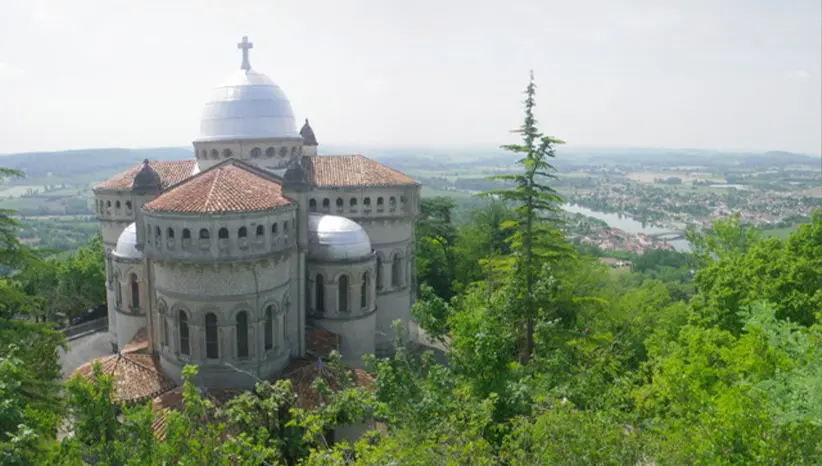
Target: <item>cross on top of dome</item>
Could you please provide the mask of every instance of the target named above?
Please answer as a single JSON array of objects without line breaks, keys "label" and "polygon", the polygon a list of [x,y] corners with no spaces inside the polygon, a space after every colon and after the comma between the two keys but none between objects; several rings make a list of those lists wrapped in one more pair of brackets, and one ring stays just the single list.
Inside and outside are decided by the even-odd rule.
[{"label": "cross on top of dome", "polygon": [[250,70],[251,66],[249,60],[249,50],[253,47],[253,43],[248,41],[248,36],[243,36],[241,42],[237,44],[237,48],[242,50],[242,54],[243,58],[242,60],[241,69],[246,70]]}]

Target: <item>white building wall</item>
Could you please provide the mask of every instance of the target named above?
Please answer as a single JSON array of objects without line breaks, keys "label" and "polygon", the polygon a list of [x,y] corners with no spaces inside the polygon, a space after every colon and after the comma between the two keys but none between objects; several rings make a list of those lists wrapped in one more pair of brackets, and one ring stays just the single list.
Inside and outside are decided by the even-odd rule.
[{"label": "white building wall", "polygon": [[[295,250],[265,260],[198,265],[173,262],[154,262],[153,268],[159,309],[165,309],[167,313],[160,321],[160,326],[167,325],[169,338],[161,338],[161,365],[170,376],[179,382],[182,368],[187,364],[200,365],[198,382],[209,386],[253,386],[255,378],[266,379],[280,372],[287,364],[299,338],[298,317],[293,307],[291,272],[296,255]],[[210,312],[217,316],[219,338],[217,359],[207,357],[206,346],[205,317]],[[242,311],[248,312],[249,355],[242,359],[237,352],[237,314]],[[275,314],[274,348],[266,352],[264,344],[265,309],[271,305]],[[179,313],[182,309],[186,313],[189,330],[190,350],[188,356],[181,350]]]},{"label": "white building wall", "polygon": [[[117,347],[121,348],[131,341],[137,332],[143,327],[147,327],[147,314],[150,307],[148,303],[149,293],[142,260],[120,259],[115,256],[113,262],[115,269],[115,278],[113,284],[114,289],[115,335]],[[132,278],[136,279],[135,283],[138,289],[136,302],[132,289],[133,283]],[[120,291],[119,301],[117,292],[118,286]]]},{"label": "white building wall", "polygon": [[[366,354],[374,354],[376,346],[375,336],[378,312],[375,296],[375,274],[376,256],[373,255],[357,262],[343,262],[326,263],[308,262],[308,288],[309,316],[313,324],[340,336],[340,352],[344,362],[354,365],[362,364],[362,356]],[[341,278],[344,274],[348,279],[347,304],[344,310],[340,300],[340,292]],[[323,276],[323,309],[318,309],[317,275]],[[366,290],[365,301],[363,307],[362,290],[364,282]]]},{"label": "white building wall", "polygon": [[278,170],[285,169],[298,157],[302,156],[302,138],[293,138],[250,140],[210,142],[194,142],[194,150],[198,166],[202,171],[227,159],[232,158],[238,159],[267,170]]}]

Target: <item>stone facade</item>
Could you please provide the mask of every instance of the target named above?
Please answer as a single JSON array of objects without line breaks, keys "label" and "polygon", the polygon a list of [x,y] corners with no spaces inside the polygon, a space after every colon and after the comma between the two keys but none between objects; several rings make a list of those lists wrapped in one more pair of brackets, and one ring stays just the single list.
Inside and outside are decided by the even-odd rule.
[{"label": "stone facade", "polygon": [[262,74],[246,68],[220,89],[207,105],[200,136],[194,143],[194,160],[171,162],[146,162],[95,187],[95,207],[105,243],[109,329],[113,349],[122,348],[145,327],[148,350],[157,358],[164,374],[178,383],[185,364],[199,365],[199,384],[215,387],[250,387],[258,380],[278,376],[293,360],[307,356],[307,324],[338,336],[343,360],[355,366],[364,354],[390,352],[394,319],[408,324],[414,297],[414,218],[419,212],[420,185],[406,176],[361,156],[319,156],[315,133],[307,123],[296,133],[290,106],[281,90]]}]

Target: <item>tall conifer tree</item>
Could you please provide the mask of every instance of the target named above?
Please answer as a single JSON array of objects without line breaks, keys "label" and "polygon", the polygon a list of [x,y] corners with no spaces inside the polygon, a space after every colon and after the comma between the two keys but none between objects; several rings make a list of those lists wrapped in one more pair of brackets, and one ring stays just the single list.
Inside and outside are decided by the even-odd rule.
[{"label": "tall conifer tree", "polygon": [[536,105],[536,85],[531,71],[530,80],[525,92],[526,97],[524,101],[525,117],[522,126],[512,132],[522,135],[522,143],[501,146],[507,151],[523,155],[516,163],[523,169],[521,173],[491,176],[490,179],[502,180],[512,187],[491,191],[485,194],[493,195],[514,206],[515,219],[503,226],[513,229],[513,233],[509,239],[514,256],[513,271],[516,277],[521,277],[524,287],[519,293],[522,300],[525,331],[524,347],[521,353],[521,361],[526,363],[530,360],[534,345],[534,330],[537,308],[534,296],[534,285],[541,268],[572,252],[558,227],[561,221],[559,216],[562,200],[554,189],[546,183],[555,178],[555,167],[548,161],[555,156],[554,146],[565,142],[546,135],[539,130],[534,112]]}]

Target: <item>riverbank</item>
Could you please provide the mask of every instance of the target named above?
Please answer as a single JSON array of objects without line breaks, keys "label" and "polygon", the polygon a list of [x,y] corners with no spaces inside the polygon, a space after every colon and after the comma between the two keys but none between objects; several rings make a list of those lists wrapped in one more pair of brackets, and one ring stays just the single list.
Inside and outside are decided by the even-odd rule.
[{"label": "riverbank", "polygon": [[671,237],[681,237],[683,232],[657,225],[644,224],[629,216],[613,213],[600,212],[575,204],[565,204],[561,207],[567,212],[581,215],[599,220],[608,225],[608,230],[590,234],[581,238],[582,242],[594,244],[605,250],[626,250],[640,254],[646,250],[656,248],[671,249],[681,252],[687,252],[691,250],[690,244],[685,238],[673,239],[665,239]]}]

